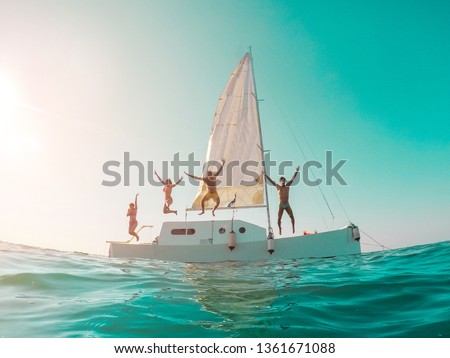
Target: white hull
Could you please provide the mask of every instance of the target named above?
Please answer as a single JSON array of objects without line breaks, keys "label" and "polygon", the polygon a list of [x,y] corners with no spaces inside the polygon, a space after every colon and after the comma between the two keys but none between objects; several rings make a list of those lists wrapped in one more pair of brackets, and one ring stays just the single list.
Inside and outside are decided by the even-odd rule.
[{"label": "white hull", "polygon": [[229,234],[232,230],[231,221],[164,222],[159,238],[152,243],[138,243],[110,242],[109,256],[117,258],[136,258],[153,259],[167,261],[192,262],[250,261],[255,261],[271,259],[280,260],[313,257],[329,257],[352,254],[361,254],[360,242],[352,236],[353,228],[347,227],[342,229],[314,234],[274,239],[274,251],[271,255],[268,251],[268,241],[265,229],[245,221],[236,220],[233,224],[233,231],[236,237],[236,244],[234,249],[230,250],[228,242]]}]

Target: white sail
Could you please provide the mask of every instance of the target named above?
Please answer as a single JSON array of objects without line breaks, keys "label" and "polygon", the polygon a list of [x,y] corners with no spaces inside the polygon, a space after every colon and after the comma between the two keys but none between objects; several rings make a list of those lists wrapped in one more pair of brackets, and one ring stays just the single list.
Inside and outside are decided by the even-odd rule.
[{"label": "white sail", "polygon": [[[205,171],[210,170],[216,172],[223,158],[226,162],[223,171],[218,178],[217,190],[221,201],[219,208],[225,208],[236,198],[234,205],[236,208],[243,207],[253,207],[264,206],[264,185],[262,171],[262,164],[263,156],[259,118],[252,65],[250,55],[247,53],[233,72],[222,94],[219,99],[209,140],[208,148],[205,160]],[[200,210],[202,197],[207,193],[207,188],[204,182],[200,181],[199,190],[191,208]],[[211,200],[205,203],[205,207],[212,207],[215,203]]]}]

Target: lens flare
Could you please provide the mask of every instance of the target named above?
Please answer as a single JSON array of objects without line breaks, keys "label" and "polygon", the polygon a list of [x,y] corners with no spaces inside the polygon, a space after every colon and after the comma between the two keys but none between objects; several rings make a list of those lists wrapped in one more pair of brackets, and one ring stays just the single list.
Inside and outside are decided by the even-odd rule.
[{"label": "lens flare", "polygon": [[9,80],[5,77],[0,77],[0,122],[7,121],[11,120],[13,118],[17,104],[17,92],[13,82]]}]

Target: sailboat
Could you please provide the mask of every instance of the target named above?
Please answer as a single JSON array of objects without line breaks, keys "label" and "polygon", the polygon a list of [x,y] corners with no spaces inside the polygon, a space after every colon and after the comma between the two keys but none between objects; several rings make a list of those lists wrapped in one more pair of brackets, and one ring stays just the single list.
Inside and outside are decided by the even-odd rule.
[{"label": "sailboat", "polygon": [[[218,208],[230,211],[230,218],[217,220],[212,216],[205,220],[166,221],[162,223],[161,230],[156,239],[148,243],[134,243],[109,241],[109,256],[116,258],[130,257],[170,261],[187,262],[255,261],[271,259],[280,260],[313,257],[329,257],[361,253],[359,228],[351,223],[341,229],[304,235],[275,238],[271,224],[268,196],[267,184],[264,174],[264,152],[259,111],[251,52],[247,52],[231,75],[219,99],[210,135],[205,163],[220,163],[222,159],[227,159],[216,188],[221,201]],[[267,228],[235,217],[236,210],[245,209],[260,211],[264,208],[267,219]],[[197,194],[189,210],[200,210],[202,199],[208,189],[204,182],[200,180]],[[207,211],[215,204],[211,199],[206,205]]]}]

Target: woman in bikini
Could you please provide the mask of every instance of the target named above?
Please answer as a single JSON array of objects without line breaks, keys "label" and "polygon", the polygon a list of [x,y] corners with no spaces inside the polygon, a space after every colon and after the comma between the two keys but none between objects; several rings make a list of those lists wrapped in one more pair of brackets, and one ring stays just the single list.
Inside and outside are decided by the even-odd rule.
[{"label": "woman in bikini", "polygon": [[171,213],[175,213],[177,216],[177,210],[171,210],[169,206],[173,203],[173,199],[171,195],[172,191],[172,189],[182,181],[183,177],[182,177],[174,184],[173,185],[171,179],[166,179],[168,180],[163,181],[157,173],[156,171],[154,172],[158,179],[164,186],[163,191],[165,195],[165,201],[163,209],[163,213],[167,214]]},{"label": "woman in bikini", "polygon": [[136,237],[136,240],[139,241],[139,237],[137,233],[135,232],[137,225],[138,227],[138,222],[136,218],[138,209],[137,200],[139,193],[135,195],[135,203],[131,203],[129,204],[129,208],[127,213],[127,217],[130,217],[129,224],[129,228],[128,233],[133,236]]}]

